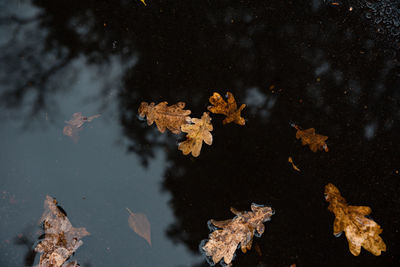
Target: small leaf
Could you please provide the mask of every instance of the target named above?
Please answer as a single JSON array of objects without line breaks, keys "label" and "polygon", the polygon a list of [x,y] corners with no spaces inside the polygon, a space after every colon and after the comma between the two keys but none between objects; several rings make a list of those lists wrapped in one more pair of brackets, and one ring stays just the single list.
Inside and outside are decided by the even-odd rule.
[{"label": "small leaf", "polygon": [[300,172],[300,170],[294,163],[292,157],[289,156],[288,161],[290,163],[291,163],[293,169],[299,172]]},{"label": "small leaf", "polygon": [[327,184],[325,187],[325,198],[330,204],[328,209],[335,214],[334,227],[333,235],[338,236],[344,231],[349,245],[350,252],[355,256],[359,256],[362,247],[376,256],[381,255],[381,251],[386,251],[386,245],[383,240],[379,235],[382,231],[379,225],[374,221],[366,217],[371,213],[370,207],[364,206],[352,206],[348,205],[345,199],[341,195],[337,187],[332,184]]},{"label": "small leaf", "polygon": [[156,106],[154,102],[149,104],[146,102],[142,102],[138,110],[140,118],[147,116],[147,124],[150,126],[155,122],[159,131],[162,133],[164,133],[167,127],[173,134],[179,134],[181,131],[181,126],[188,123],[191,119],[188,115],[192,114],[190,110],[184,110],[185,104],[184,102],[179,102],[176,104],[169,106],[167,106],[168,103],[164,101],[158,104]]},{"label": "small leaf", "polygon": [[128,222],[131,229],[137,234],[146,240],[149,244],[151,247],[151,227],[149,222],[145,214],[139,213],[134,213],[128,208],[126,208],[130,215],[129,214]]},{"label": "small leaf", "polygon": [[203,140],[206,144],[211,145],[213,140],[211,133],[209,132],[214,129],[211,123],[211,119],[206,111],[204,112],[201,118],[202,119],[192,118],[191,121],[194,124],[186,124],[181,126],[182,133],[183,132],[189,133],[186,136],[187,140],[183,141],[184,142],[179,143],[178,149],[181,150],[184,155],[189,155],[187,154],[192,153],[193,157],[199,157],[202,146]]},{"label": "small leaf", "polygon": [[319,150],[325,150],[325,152],[329,152],[328,147],[326,143],[325,142],[328,138],[328,136],[321,135],[315,133],[315,129],[314,128],[310,128],[305,130],[302,130],[299,126],[295,125],[292,126],[297,130],[296,134],[296,138],[302,140],[302,145],[309,145],[311,151],[316,152]]},{"label": "small leaf", "polygon": [[247,106],[243,103],[238,110],[237,105],[234,97],[231,92],[227,92],[227,103],[218,92],[214,92],[212,96],[209,99],[210,103],[214,106],[208,106],[208,110],[213,113],[218,114],[222,114],[228,116],[223,120],[223,124],[234,122],[237,124],[241,125],[245,125],[245,120],[241,116],[241,111]]}]

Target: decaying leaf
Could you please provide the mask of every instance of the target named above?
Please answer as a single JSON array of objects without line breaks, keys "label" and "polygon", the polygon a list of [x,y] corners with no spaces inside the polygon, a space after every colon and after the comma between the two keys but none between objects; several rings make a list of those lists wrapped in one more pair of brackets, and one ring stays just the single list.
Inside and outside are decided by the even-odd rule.
[{"label": "decaying leaf", "polygon": [[181,126],[182,132],[187,132],[186,138],[188,139],[178,144],[178,149],[181,150],[184,155],[189,155],[187,154],[192,153],[193,157],[199,157],[203,140],[206,144],[211,145],[213,140],[212,136],[210,132],[213,128],[208,112],[204,112],[201,118],[202,119],[192,118],[191,121],[194,124],[185,124]]},{"label": "decaying leaf", "polygon": [[146,102],[142,102],[138,110],[140,118],[147,116],[147,124],[151,125],[155,122],[159,131],[164,134],[166,127],[173,133],[178,135],[181,131],[181,126],[190,122],[190,118],[191,110],[184,110],[185,104],[184,102],[179,102],[176,104],[169,106],[167,106],[168,103],[164,101],[156,105],[153,101],[149,104]]},{"label": "decaying leaf", "polygon": [[218,92],[214,92],[212,96],[209,99],[210,103],[214,106],[208,106],[208,110],[213,113],[218,114],[222,114],[228,116],[223,120],[223,124],[234,122],[240,125],[245,125],[245,120],[241,116],[241,111],[247,106],[243,103],[238,110],[237,105],[234,97],[231,92],[227,92],[227,103]]},{"label": "decaying leaf", "polygon": [[253,237],[255,233],[260,237],[263,233],[265,228],[263,223],[269,220],[274,213],[271,207],[264,207],[253,203],[251,206],[251,211],[240,212],[231,207],[231,211],[237,216],[232,219],[221,221],[210,220],[210,223],[216,227],[221,229],[216,230],[211,233],[208,240],[202,248],[204,251],[207,257],[211,257],[213,264],[220,262],[223,259],[226,264],[230,265],[234,256],[234,254],[239,244],[243,253],[251,249]]},{"label": "decaying leaf", "polygon": [[370,207],[364,206],[351,206],[347,204],[345,199],[341,195],[337,187],[332,184],[327,184],[325,187],[325,198],[330,204],[328,209],[335,214],[333,235],[338,236],[344,231],[349,245],[350,252],[355,256],[359,256],[362,247],[376,256],[381,255],[381,251],[386,251],[386,246],[383,240],[379,235],[382,231],[379,225],[374,221],[366,217],[372,212]]},{"label": "decaying leaf", "polygon": [[324,150],[328,153],[328,147],[326,143],[325,142],[328,138],[328,136],[321,135],[315,133],[315,129],[314,128],[310,128],[305,130],[302,130],[299,126],[295,125],[292,126],[297,130],[296,134],[296,138],[302,140],[302,145],[309,145],[311,151],[316,152],[319,150]]},{"label": "decaying leaf", "polygon": [[300,170],[294,163],[292,157],[289,156],[288,161],[290,163],[291,163],[293,169],[299,172],[300,172]]},{"label": "decaying leaf", "polygon": [[44,239],[39,242],[35,249],[36,252],[42,253],[40,257],[39,267],[77,266],[77,262],[65,262],[83,243],[80,239],[85,236],[90,235],[85,228],[73,228],[67,217],[57,206],[57,201],[49,196],[46,196],[46,199],[44,203],[44,212],[40,220],[43,224],[44,232]]},{"label": "decaying leaf", "polygon": [[139,213],[134,213],[128,208],[126,208],[130,215],[129,214],[128,222],[131,229],[137,234],[146,240],[149,244],[151,247],[151,227],[149,222],[145,214]]},{"label": "decaying leaf", "polygon": [[95,115],[88,117],[84,116],[83,117],[81,112],[77,112],[72,115],[72,116],[71,120],[65,122],[67,125],[64,127],[63,132],[64,135],[72,137],[75,142],[78,140],[78,134],[79,132],[82,128],[83,124],[87,122],[91,122],[92,120],[101,116],[100,114]]}]

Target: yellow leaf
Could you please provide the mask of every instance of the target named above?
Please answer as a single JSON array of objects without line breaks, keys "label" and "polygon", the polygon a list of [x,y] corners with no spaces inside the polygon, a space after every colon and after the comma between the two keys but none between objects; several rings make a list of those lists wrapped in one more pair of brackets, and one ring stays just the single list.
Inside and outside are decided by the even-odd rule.
[{"label": "yellow leaf", "polygon": [[185,104],[184,102],[179,102],[176,104],[169,106],[167,106],[168,103],[164,101],[158,104],[156,106],[154,102],[149,104],[146,102],[142,102],[138,110],[139,116],[143,117],[147,116],[147,124],[151,125],[155,122],[159,131],[162,133],[168,128],[171,132],[178,135],[181,131],[180,129],[182,125],[187,123],[191,120],[188,115],[192,114],[190,110],[184,110]]},{"label": "yellow leaf", "polygon": [[349,245],[350,252],[355,256],[359,256],[362,247],[376,256],[381,255],[381,251],[386,251],[386,246],[383,240],[379,235],[382,231],[379,225],[374,221],[366,217],[364,217],[372,213],[370,207],[364,206],[351,206],[347,204],[345,199],[341,195],[337,187],[332,184],[327,184],[325,187],[325,198],[330,204],[328,209],[335,214],[334,227],[333,235],[338,236],[344,231]]},{"label": "yellow leaf", "polygon": [[202,119],[192,118],[191,121],[194,124],[185,124],[181,126],[182,133],[183,132],[189,133],[186,136],[187,140],[183,141],[184,142],[179,143],[178,149],[181,150],[184,155],[189,155],[187,154],[192,153],[193,157],[199,157],[202,146],[203,140],[206,144],[211,145],[213,140],[211,133],[209,132],[213,130],[213,127],[208,112],[204,112],[201,118]]}]

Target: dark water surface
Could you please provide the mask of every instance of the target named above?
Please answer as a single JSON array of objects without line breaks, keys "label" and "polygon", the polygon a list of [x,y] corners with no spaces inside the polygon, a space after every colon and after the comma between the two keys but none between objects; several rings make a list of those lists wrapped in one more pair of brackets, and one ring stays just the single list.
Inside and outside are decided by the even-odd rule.
[{"label": "dark water surface", "polygon": [[[147,7],[137,0],[95,1],[43,1],[3,0],[0,4],[0,104],[0,195],[0,266],[33,266],[40,258],[31,251],[38,242],[38,221],[42,213],[45,195],[56,197],[75,227],[85,227],[91,234],[73,256],[82,266],[209,266],[199,251],[199,243],[208,236],[207,220],[232,218],[229,207],[248,211],[252,202],[272,206],[276,212],[261,238],[254,238],[254,246],[259,246],[261,254],[254,249],[245,254],[238,251],[233,266],[364,266],[400,266],[400,143],[398,139],[400,132],[400,10],[399,1],[333,1],[283,1],[147,1]],[[137,110],[141,101],[170,102],[184,101],[194,117],[200,117],[208,104],[208,97],[214,92],[232,91],[239,103],[248,104],[243,113],[247,125],[222,124],[223,116],[213,116],[213,146],[204,145],[199,158],[183,156],[176,146],[185,136],[162,133],[137,118]],[[345,236],[337,238],[332,235],[334,215],[328,211],[323,192],[327,183],[335,184],[350,204],[371,206],[373,219],[383,228],[382,237],[388,248],[379,258],[363,250],[358,258],[350,254]],[[295,123],[328,136],[329,152],[312,152],[295,139],[295,131],[289,123]],[[132,211],[145,213],[151,223],[152,247],[129,228],[127,207]],[[76,143],[61,131],[74,112],[102,116],[85,125]],[[287,162],[290,155],[302,172],[295,172]]]}]

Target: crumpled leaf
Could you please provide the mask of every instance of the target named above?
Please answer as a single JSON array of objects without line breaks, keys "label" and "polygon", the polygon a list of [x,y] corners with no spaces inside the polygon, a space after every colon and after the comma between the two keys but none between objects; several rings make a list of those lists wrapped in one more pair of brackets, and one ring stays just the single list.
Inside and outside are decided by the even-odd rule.
[{"label": "crumpled leaf", "polygon": [[243,103],[238,110],[237,105],[234,97],[231,92],[227,92],[227,101],[225,101],[219,93],[215,92],[214,92],[212,96],[209,99],[210,103],[214,106],[208,106],[208,110],[213,113],[218,114],[222,114],[228,116],[223,120],[223,124],[234,122],[237,124],[241,125],[245,125],[245,120],[241,116],[241,111],[247,106]]},{"label": "crumpled leaf", "polygon": [[211,233],[208,240],[202,248],[207,256],[211,258],[213,263],[215,264],[219,262],[223,259],[226,264],[230,265],[234,256],[234,254],[239,244],[243,253],[251,249],[253,237],[255,233],[260,237],[263,233],[265,228],[263,223],[270,220],[270,218],[274,213],[271,207],[264,207],[253,203],[251,206],[251,211],[240,212],[231,207],[231,211],[237,216],[232,219],[221,221],[210,220],[210,223],[216,227],[223,229],[221,230],[216,230]]},{"label": "crumpled leaf", "polygon": [[211,145],[213,140],[212,136],[210,132],[213,128],[208,112],[204,112],[201,118],[202,119],[192,118],[191,121],[194,124],[185,124],[181,126],[182,133],[183,132],[189,133],[186,136],[187,140],[183,141],[184,142],[179,143],[178,149],[181,150],[184,155],[189,155],[187,154],[192,153],[193,157],[199,157],[202,146],[203,140],[206,144]]},{"label": "crumpled leaf", "polygon": [[315,133],[315,129],[314,128],[310,128],[305,130],[302,130],[299,126],[295,125],[292,126],[297,130],[296,134],[296,138],[302,140],[302,145],[309,145],[311,151],[316,152],[319,150],[324,150],[328,153],[328,147],[326,143],[325,142],[328,138],[328,136],[321,135]]},{"label": "crumpled leaf", "polygon": [[379,235],[382,231],[379,225],[374,221],[366,217],[372,212],[370,207],[364,206],[351,206],[347,204],[345,199],[341,195],[337,187],[332,184],[327,184],[325,187],[325,198],[330,204],[328,209],[335,214],[336,217],[334,221],[333,232],[334,236],[339,236],[344,230],[349,246],[350,252],[355,256],[359,256],[362,247],[376,256],[381,255],[381,251],[386,251],[386,246],[383,240]]},{"label": "crumpled leaf", "polygon": [[44,239],[39,242],[35,249],[36,252],[44,253],[40,255],[39,267],[77,266],[77,262],[65,262],[83,243],[80,239],[85,236],[90,235],[85,228],[73,228],[67,217],[57,206],[57,201],[53,198],[47,195],[44,204],[44,208],[45,210],[40,220],[43,224],[44,232]]},{"label": "crumpled leaf", "polygon": [[292,157],[289,156],[288,158],[288,162],[291,163],[293,169],[299,172],[301,171],[294,163]]},{"label": "crumpled leaf", "polygon": [[184,102],[179,102],[176,104],[169,106],[167,106],[168,103],[164,101],[156,105],[153,101],[149,104],[146,102],[142,102],[138,110],[140,118],[147,116],[147,123],[150,127],[155,121],[159,132],[164,133],[167,127],[172,133],[177,134],[181,133],[181,126],[190,122],[190,118],[191,110],[184,110],[185,104]]},{"label": "crumpled leaf", "polygon": [[134,213],[128,208],[126,208],[130,215],[129,214],[128,222],[131,229],[137,234],[146,240],[149,244],[151,247],[151,227],[149,222],[145,214],[139,213]]},{"label": "crumpled leaf", "polygon": [[72,115],[72,116],[71,120],[65,122],[67,125],[64,127],[63,132],[64,135],[72,137],[75,142],[77,142],[78,138],[78,134],[81,129],[82,131],[82,128],[83,124],[87,122],[91,122],[92,120],[101,116],[100,114],[95,115],[88,117],[84,116],[83,117],[81,112],[77,112]]}]

